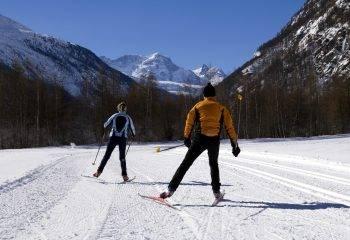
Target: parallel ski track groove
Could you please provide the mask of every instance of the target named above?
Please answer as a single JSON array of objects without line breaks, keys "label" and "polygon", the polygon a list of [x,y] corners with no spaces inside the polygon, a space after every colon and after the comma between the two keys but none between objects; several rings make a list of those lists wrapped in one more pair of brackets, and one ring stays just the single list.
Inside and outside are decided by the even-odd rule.
[{"label": "parallel ski track groove", "polygon": [[[173,211],[175,212],[183,219],[185,224],[189,227],[196,238],[197,240],[201,240],[202,239],[200,233],[198,232],[199,228],[199,226],[198,219],[197,219],[186,211],[185,212],[182,208],[181,211]],[[148,175],[142,173],[137,170],[134,168],[131,169],[138,175],[140,175],[144,177],[150,181],[154,182],[154,179]],[[161,189],[158,185],[152,186],[157,189],[158,193],[159,191],[160,193]],[[174,204],[176,204],[177,203],[170,199],[169,198],[169,203]]]},{"label": "parallel ski track groove", "polygon": [[[293,199],[289,196],[275,191],[270,188],[266,187],[251,180],[245,176],[241,176],[240,174],[235,174],[235,177],[243,179],[245,182],[248,181],[249,181],[249,185],[253,185],[257,187],[258,188],[264,188],[266,192],[267,190],[275,195],[288,199],[293,202],[296,200],[294,199]],[[321,224],[325,226],[323,227],[328,227],[330,225],[335,226],[339,226],[339,223],[335,224],[333,224],[329,221],[323,221],[316,219],[312,219],[312,221],[316,221]],[[298,216],[298,219],[301,219],[303,222],[308,223],[311,221],[309,220],[311,219],[300,216]],[[334,218],[334,216],[326,213],[323,213],[324,215],[329,217],[330,218]],[[349,226],[342,224],[340,225],[345,228],[350,229],[350,226]],[[253,198],[255,201],[261,201],[261,199],[255,198]],[[321,229],[322,227],[317,225],[314,225],[314,227],[317,227]],[[222,170],[226,172],[229,174],[231,173],[225,169]],[[285,214],[293,216],[291,214],[287,213],[282,213]],[[251,198],[253,197],[245,197],[248,199],[253,199]],[[241,196],[239,197],[243,197],[245,196]]]},{"label": "parallel ski track groove", "polygon": [[253,175],[266,179],[270,179],[272,181],[277,182],[281,184],[298,190],[315,196],[343,204],[350,207],[350,196],[345,195],[328,190],[308,184],[286,178],[273,174],[247,167],[232,163],[228,163],[220,161],[221,165],[231,168],[238,169],[247,173]]},{"label": "parallel ski track groove", "polygon": [[111,210],[114,208],[116,201],[116,185],[118,177],[117,176],[114,183],[115,185],[113,192],[113,195],[112,200],[109,204],[109,209],[108,207],[107,215],[106,215],[104,220],[102,224],[99,228],[96,235],[96,239],[100,239],[103,231],[105,228],[107,221],[110,216],[110,215],[113,211]]},{"label": "parallel ski track groove", "polygon": [[[48,165],[39,169],[44,169],[44,172],[30,179],[31,174],[24,176],[30,180],[22,184],[18,181],[14,181],[10,190],[3,191],[0,195],[0,202],[2,202],[2,208],[0,208],[0,214],[4,214],[5,220],[0,222],[0,235],[4,238],[14,238],[22,232],[19,230],[28,230],[37,231],[34,224],[42,218],[44,214],[54,207],[57,203],[63,199],[66,194],[79,179],[75,174],[77,168],[62,164],[66,161],[74,156],[65,156]],[[13,227],[9,228],[11,222],[16,222],[15,228]],[[62,182],[65,178],[64,185],[57,185],[57,182]],[[76,161],[72,161],[73,166],[79,163]],[[12,199],[12,203],[7,200]]]},{"label": "parallel ski track groove", "polygon": [[[272,181],[278,184],[293,188],[298,191],[303,192],[322,198],[333,201],[334,202],[338,202],[348,206],[350,206],[349,196],[340,194],[336,192],[331,191],[300,182],[292,180],[287,178],[282,178],[287,182],[281,182],[281,177],[273,173],[271,178],[270,174],[263,171],[234,164],[234,167],[228,165],[232,164],[224,161],[218,161],[225,167],[232,168],[236,167],[236,169],[240,171],[244,170],[243,172],[259,177],[261,177],[269,181]],[[283,169],[284,166],[247,159],[246,160],[267,167],[273,167],[276,169],[287,171],[297,174],[315,177],[322,180],[330,180],[334,182],[340,183],[344,185],[348,185],[349,180],[335,176],[301,169],[297,169],[292,167],[287,167],[287,169]],[[305,223],[309,223],[309,220],[305,218],[299,219]],[[326,226],[329,226],[329,222],[319,222]],[[207,158],[203,156],[199,156],[200,160]],[[341,225],[349,230],[350,227],[343,225]],[[219,155],[222,158],[227,159],[228,157]],[[294,186],[289,182],[296,183],[297,186]],[[248,163],[243,160],[238,159],[241,162]],[[257,174],[253,171],[259,171],[260,174]],[[174,154],[168,153],[166,155],[172,155]],[[319,227],[322,232],[323,228]],[[294,200],[287,196],[290,200]],[[278,236],[279,235],[275,235],[274,237]],[[205,162],[201,161],[203,164]],[[303,186],[301,187],[297,185]],[[229,174],[232,175],[232,173]],[[265,176],[268,175],[268,177]]]},{"label": "parallel ski track groove", "polygon": [[[251,160],[246,158],[239,158],[234,161],[238,161],[244,163],[251,164],[255,164],[272,168],[278,169],[283,171],[290,172],[296,174],[313,177],[323,180],[330,181],[332,181],[336,183],[350,186],[350,179],[346,179],[341,177],[333,176],[334,175],[325,174],[313,171],[300,169],[293,167],[278,165],[279,164],[268,163],[260,161]],[[221,162],[228,163],[228,162],[221,161]]]},{"label": "parallel ski track groove", "polygon": [[[249,167],[243,166],[233,163],[229,163],[220,160],[219,163],[226,167],[238,169],[247,173],[253,175],[261,177],[265,179],[270,179],[270,180],[286,186],[291,187],[295,189],[318,197],[336,202],[338,202],[347,206],[350,206],[350,196],[345,195],[318,187],[308,184],[282,177],[259,170]],[[199,159],[207,159],[200,155]]]},{"label": "parallel ski track groove", "polygon": [[11,182],[6,183],[2,185],[0,185],[0,193],[6,193],[18,187],[20,187],[26,185],[31,182],[39,178],[44,173],[51,169],[55,166],[68,159],[71,155],[67,156],[66,156],[59,158],[53,162],[36,168],[29,172],[24,176]]}]

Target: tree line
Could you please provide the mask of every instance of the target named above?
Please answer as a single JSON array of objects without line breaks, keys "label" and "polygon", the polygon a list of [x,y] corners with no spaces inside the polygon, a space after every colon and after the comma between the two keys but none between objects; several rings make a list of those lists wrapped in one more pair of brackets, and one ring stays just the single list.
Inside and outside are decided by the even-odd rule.
[{"label": "tree line", "polygon": [[[47,146],[67,144],[71,142],[78,144],[88,144],[100,142],[104,132],[103,123],[112,114],[116,111],[117,104],[121,101],[126,101],[129,113],[135,122],[137,133],[135,141],[166,141],[182,139],[186,115],[189,110],[202,96],[195,96],[183,95],[175,96],[159,89],[153,76],[145,76],[140,83],[131,85],[126,91],[117,81],[101,73],[95,81],[84,79],[81,88],[81,95],[74,97],[67,92],[59,81],[46,81],[39,76],[29,78],[19,64],[14,64],[11,68],[4,66],[0,66],[0,148],[14,148]],[[231,110],[240,138],[281,137],[311,136],[346,133],[350,131],[350,76],[335,76],[321,84],[311,63],[300,61],[299,57],[289,53],[289,59],[275,58],[269,66],[259,74],[248,75],[237,74],[230,77],[217,87],[218,99]],[[294,64],[284,64],[289,61]],[[242,101],[237,96],[243,96]]]},{"label": "tree line", "polygon": [[[240,118],[240,138],[280,137],[306,137],[320,135],[330,135],[350,132],[350,76],[346,75],[336,75],[325,81],[320,81],[315,71],[311,62],[306,62],[291,52],[287,54],[288,58],[284,58],[276,57],[268,67],[263,71],[257,74],[236,74],[229,77],[223,84],[219,86],[219,92],[220,100],[230,107],[237,123]],[[241,102],[237,97],[243,96]]]},{"label": "tree line", "polygon": [[11,68],[4,66],[0,66],[0,148],[15,148],[49,146],[67,144],[73,142],[77,144],[87,144],[100,142],[104,133],[103,124],[106,119],[115,112],[117,104],[121,101],[125,101],[128,106],[128,112],[133,119],[137,130],[137,135],[135,141],[160,141],[181,139],[183,134],[183,127],[187,112],[196,99],[190,96],[175,96],[159,89],[152,76],[147,76],[138,84],[133,84],[126,90],[118,83],[117,79],[111,79],[101,72],[96,81],[85,79],[81,85],[81,96],[73,97],[67,92],[59,81],[51,80],[49,82],[39,76],[29,78],[19,64],[14,64]]}]

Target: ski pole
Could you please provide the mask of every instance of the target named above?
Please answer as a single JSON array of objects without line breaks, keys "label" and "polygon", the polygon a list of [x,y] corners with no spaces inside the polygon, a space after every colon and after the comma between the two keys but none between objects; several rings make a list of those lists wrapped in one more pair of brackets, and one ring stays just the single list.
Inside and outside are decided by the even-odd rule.
[{"label": "ski pole", "polygon": [[243,98],[242,95],[238,94],[239,104],[239,116],[238,125],[238,129],[237,136],[239,136],[240,131],[240,127],[241,113],[241,102]]},{"label": "ski pole", "polygon": [[96,155],[93,163],[91,164],[94,165],[95,165],[96,161],[97,158],[101,147],[103,143],[103,140],[105,136],[105,130],[102,137],[102,138],[100,142],[100,144]]},{"label": "ski pole", "polygon": [[174,146],[164,149],[160,150],[160,147],[157,148],[157,152],[161,152],[170,150],[176,148],[184,146],[186,144],[182,144],[180,145]]},{"label": "ski pole", "polygon": [[125,156],[125,158],[128,153],[130,147],[133,141],[133,139],[131,139],[131,141],[129,143]]}]

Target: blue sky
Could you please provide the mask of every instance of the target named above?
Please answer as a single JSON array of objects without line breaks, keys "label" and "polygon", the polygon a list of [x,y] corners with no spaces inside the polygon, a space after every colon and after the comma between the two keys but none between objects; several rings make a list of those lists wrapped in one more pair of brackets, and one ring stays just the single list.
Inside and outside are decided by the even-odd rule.
[{"label": "blue sky", "polygon": [[192,69],[204,63],[221,66],[227,73],[238,67],[251,58],[257,47],[277,34],[279,31],[302,6],[306,0],[210,0],[78,0],[33,0],[29,1],[17,0],[0,0],[0,14],[16,20],[37,32],[44,33],[87,47],[98,55],[104,55],[111,58],[115,58],[125,54],[138,54],[145,55],[155,52],[159,52],[172,58],[174,62],[183,67]]}]

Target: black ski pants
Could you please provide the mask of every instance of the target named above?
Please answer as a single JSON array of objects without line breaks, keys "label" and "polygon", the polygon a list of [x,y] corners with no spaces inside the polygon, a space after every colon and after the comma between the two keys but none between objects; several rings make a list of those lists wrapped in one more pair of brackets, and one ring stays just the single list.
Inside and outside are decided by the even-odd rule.
[{"label": "black ski pants", "polygon": [[117,144],[119,147],[119,157],[122,171],[122,175],[127,175],[126,163],[125,156],[126,145],[127,139],[124,137],[111,136],[109,140],[105,154],[102,160],[98,169],[99,172],[103,172],[103,170],[113,151]]},{"label": "black ski pants", "polygon": [[211,183],[213,192],[215,193],[220,191],[220,186],[221,186],[219,173],[218,160],[220,141],[219,137],[209,137],[201,134],[197,134],[200,136],[195,137],[189,149],[188,150],[184,159],[177,170],[170,183],[169,184],[168,189],[171,191],[176,191],[184,176],[193,163],[196,159],[203,151],[207,150],[208,152],[209,162],[212,182]]}]

